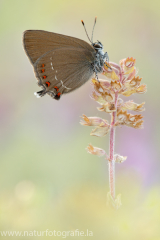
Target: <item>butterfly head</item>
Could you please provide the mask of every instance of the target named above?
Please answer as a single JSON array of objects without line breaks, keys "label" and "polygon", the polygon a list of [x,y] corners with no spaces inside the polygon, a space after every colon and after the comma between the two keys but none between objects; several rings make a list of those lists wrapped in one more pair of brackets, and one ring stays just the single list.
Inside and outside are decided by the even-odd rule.
[{"label": "butterfly head", "polygon": [[92,44],[92,45],[96,51],[103,51],[103,46],[101,42],[99,41],[96,42]]},{"label": "butterfly head", "polygon": [[102,54],[103,56],[103,46],[101,42],[99,41],[98,41],[94,43],[93,42],[93,35],[94,29],[96,22],[97,17],[96,16],[95,20],[92,32],[92,36],[90,39],[89,37],[84,23],[82,19],[81,21],[83,25],[87,36],[91,44],[95,50],[97,52]]}]

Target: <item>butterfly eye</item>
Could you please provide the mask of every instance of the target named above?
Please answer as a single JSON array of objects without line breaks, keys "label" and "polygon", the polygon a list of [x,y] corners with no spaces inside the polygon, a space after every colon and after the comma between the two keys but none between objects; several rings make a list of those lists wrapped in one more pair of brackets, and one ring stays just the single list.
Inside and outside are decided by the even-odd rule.
[{"label": "butterfly eye", "polygon": [[102,49],[102,46],[99,44],[93,44],[93,47],[96,49]]}]

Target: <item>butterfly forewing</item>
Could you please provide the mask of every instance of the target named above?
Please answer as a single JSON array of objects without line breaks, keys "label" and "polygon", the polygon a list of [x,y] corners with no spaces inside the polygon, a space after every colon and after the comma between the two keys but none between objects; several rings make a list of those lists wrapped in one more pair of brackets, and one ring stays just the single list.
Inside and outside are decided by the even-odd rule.
[{"label": "butterfly forewing", "polygon": [[84,41],[80,39],[55,33],[45,31],[37,30],[28,30],[24,32],[23,38],[23,42],[25,51],[31,62],[33,64],[35,63],[37,59],[47,52],[53,50],[57,48],[66,47],[72,47],[85,49],[89,51],[94,51],[94,49],[91,45]]},{"label": "butterfly forewing", "polygon": [[48,52],[44,54],[35,62],[34,67],[36,75],[38,79],[38,84],[43,87],[44,91],[53,97],[57,94],[61,94],[70,92],[84,84],[93,74],[93,70],[91,65],[94,59],[94,53],[90,51],[83,48],[64,47],[62,48],[58,48]]}]

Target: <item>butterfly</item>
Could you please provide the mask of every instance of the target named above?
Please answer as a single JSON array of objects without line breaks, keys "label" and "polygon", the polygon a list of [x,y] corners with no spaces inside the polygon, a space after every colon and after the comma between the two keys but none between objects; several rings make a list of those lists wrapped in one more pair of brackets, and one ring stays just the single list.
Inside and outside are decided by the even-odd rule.
[{"label": "butterfly", "polygon": [[94,74],[98,80],[98,76],[97,74],[102,72],[104,64],[109,61],[108,54],[103,52],[103,44],[99,41],[93,43],[93,32],[96,21],[95,17],[95,22],[93,27],[91,40],[88,35],[83,20],[82,23],[86,32],[88,38],[91,44],[77,38],[55,33],[45,31],[41,30],[28,30],[24,32],[23,37],[23,45],[26,53],[34,69],[35,75],[38,81],[38,85],[43,89],[34,94],[38,97],[42,97],[46,94],[50,95],[54,99],[59,100],[62,95],[71,92],[80,87],[90,79]]}]

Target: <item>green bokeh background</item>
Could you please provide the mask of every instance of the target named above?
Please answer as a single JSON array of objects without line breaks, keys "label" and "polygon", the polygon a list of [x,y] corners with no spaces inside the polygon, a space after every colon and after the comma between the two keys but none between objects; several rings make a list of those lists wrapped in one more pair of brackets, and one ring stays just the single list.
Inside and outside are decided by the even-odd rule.
[{"label": "green bokeh background", "polygon": [[[160,81],[159,73],[160,53],[160,1],[156,0],[149,1],[105,0],[7,0],[0,0],[0,74],[1,78],[0,85],[0,130],[1,134],[0,145],[0,231],[11,230],[37,230],[41,231],[50,230],[63,231],[79,229],[80,231],[93,230],[93,237],[81,237],[83,239],[126,239],[160,240],[160,182],[159,141],[160,123],[159,119]],[[104,45],[104,49],[108,52],[110,60],[118,63],[120,59],[133,56],[136,60],[136,65],[140,76],[147,85],[147,94],[129,97],[138,103],[146,102],[144,116],[144,129],[138,130],[125,127],[116,129],[116,153],[129,157],[125,163],[116,165],[116,194],[122,193],[122,207],[117,211],[113,210],[106,206],[106,197],[109,190],[107,160],[88,154],[85,149],[89,142],[98,147],[104,148],[108,153],[109,137],[97,138],[89,136],[91,129],[83,127],[79,124],[81,114],[89,116],[98,116],[109,119],[105,114],[97,111],[97,103],[90,99],[92,88],[89,82],[73,93],[63,96],[60,101],[54,101],[48,95],[37,100],[33,94],[38,88],[31,64],[24,52],[22,44],[22,32],[28,29],[40,29],[73,36],[88,41],[80,20],[83,18],[90,36],[95,15],[98,18],[94,33],[94,40],[100,40]],[[79,239],[80,237],[67,237],[69,239]],[[45,235],[42,239],[49,239]],[[54,239],[61,239],[61,237],[54,237]]]}]

